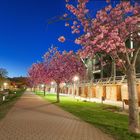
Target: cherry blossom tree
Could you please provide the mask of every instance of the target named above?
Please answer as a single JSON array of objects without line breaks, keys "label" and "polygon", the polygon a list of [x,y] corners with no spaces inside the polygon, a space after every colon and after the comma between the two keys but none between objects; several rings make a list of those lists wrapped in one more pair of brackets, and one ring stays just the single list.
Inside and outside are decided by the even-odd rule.
[{"label": "cherry blossom tree", "polygon": [[[108,4],[105,8],[98,11],[95,18],[90,14],[90,8],[87,8],[87,4],[90,0],[77,0],[76,7],[73,3],[71,4],[71,0],[66,0],[67,4],[66,3],[66,8],[76,17],[76,21],[74,18],[73,25],[71,27],[73,33],[81,33],[78,38],[75,39],[75,43],[81,45],[82,48],[79,53],[81,57],[93,57],[97,54],[109,55],[116,63],[119,67],[123,68],[125,75],[126,73],[128,83],[129,101],[129,131],[136,133],[140,133],[139,113],[138,108],[138,100],[136,84],[136,61],[139,54],[140,56],[140,7],[139,3],[134,3],[123,1],[116,5],[115,7],[111,5],[110,0],[107,0]],[[127,45],[127,41],[131,43],[131,45]],[[65,14],[65,17],[69,15],[70,14]]]},{"label": "cherry blossom tree", "polygon": [[45,64],[42,62],[40,63],[36,63],[32,65],[28,72],[28,74],[29,80],[32,86],[34,87],[40,84],[42,84],[44,89],[44,95],[45,97],[46,89],[46,85],[49,81],[50,80],[48,76],[48,71]]},{"label": "cherry blossom tree", "polygon": [[[59,96],[60,88],[60,83],[65,82],[70,82],[75,75],[77,75],[82,78],[84,76],[85,72],[85,68],[79,57],[72,51],[66,52],[67,51],[59,52],[56,48],[52,48],[45,54],[44,58],[47,63],[47,68],[49,72],[49,76],[51,80],[55,81],[57,85],[57,102],[61,101],[60,100]],[[48,64],[49,62],[49,66]]]},{"label": "cherry blossom tree", "polygon": [[35,92],[35,87],[37,86],[37,82],[36,78],[37,80],[35,73],[36,75],[36,71],[35,64],[33,64],[28,71],[28,84],[32,89],[33,87]]}]

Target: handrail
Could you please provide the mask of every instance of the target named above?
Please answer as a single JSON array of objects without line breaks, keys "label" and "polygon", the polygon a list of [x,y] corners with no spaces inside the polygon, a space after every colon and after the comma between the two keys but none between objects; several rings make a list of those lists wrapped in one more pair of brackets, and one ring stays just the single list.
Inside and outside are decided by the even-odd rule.
[{"label": "handrail", "polygon": [[[100,79],[96,79],[92,80],[92,83],[99,84],[104,84],[117,83],[122,83],[126,82],[127,78],[126,75],[121,75],[123,76],[115,76],[115,78],[113,77],[109,77]],[[137,82],[140,82],[140,73],[137,73],[136,76]],[[85,81],[81,81],[80,83],[82,84],[87,83],[91,83],[91,81],[87,81],[89,80]]]},{"label": "handrail", "polygon": [[[82,81],[80,81],[79,80],[78,85],[82,84],[80,85],[85,84],[90,84],[88,83],[95,84],[111,84],[118,83],[116,84],[126,83],[127,82],[127,78],[126,75],[121,75],[123,76],[117,76],[114,78],[115,77],[110,77],[99,79],[95,79],[91,81],[90,79],[90,81],[88,80],[84,81],[86,80]],[[137,73],[136,76],[136,81],[139,82],[140,82],[140,73]],[[67,85],[73,85],[73,83],[67,83]]]}]

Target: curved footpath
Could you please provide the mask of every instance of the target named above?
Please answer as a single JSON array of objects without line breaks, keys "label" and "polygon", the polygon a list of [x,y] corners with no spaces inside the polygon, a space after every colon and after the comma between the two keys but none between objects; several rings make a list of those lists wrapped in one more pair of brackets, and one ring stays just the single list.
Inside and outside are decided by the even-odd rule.
[{"label": "curved footpath", "polygon": [[76,117],[53,104],[47,102],[40,97],[31,93],[32,92],[25,92],[23,95],[17,102],[14,106],[8,113],[4,119],[0,121],[0,140],[112,140],[114,139],[110,137],[102,132],[98,129],[87,123],[82,121]]}]

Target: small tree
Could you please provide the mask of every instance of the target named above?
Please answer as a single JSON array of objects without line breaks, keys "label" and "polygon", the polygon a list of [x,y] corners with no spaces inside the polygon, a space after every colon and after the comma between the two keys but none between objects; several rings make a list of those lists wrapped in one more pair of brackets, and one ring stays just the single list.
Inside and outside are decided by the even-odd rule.
[{"label": "small tree", "polygon": [[49,70],[49,75],[50,79],[54,80],[56,82],[57,86],[57,102],[60,102],[59,94],[60,90],[60,83],[63,82],[67,82],[71,81],[74,76],[77,75],[82,77],[85,73],[85,68],[83,64],[76,54],[75,55],[73,51],[67,52],[65,51],[61,53],[55,48],[53,48],[49,50],[44,57],[46,62],[47,62],[47,65],[49,61],[49,66],[48,64],[47,66],[48,72]]},{"label": "small tree", "polygon": [[[115,61],[119,67],[123,68],[124,72],[127,76],[128,85],[129,99],[129,131],[136,133],[140,133],[139,115],[138,106],[138,100],[136,84],[136,71],[135,69],[136,61],[140,51],[140,5],[137,3],[132,3],[124,1],[119,3],[114,7],[110,4],[103,9],[97,12],[95,19],[89,14],[89,10],[86,6],[89,0],[78,0],[77,7],[72,4],[66,4],[67,9],[76,16],[76,20],[73,22],[72,29],[72,33],[78,33],[82,30],[85,31],[81,33],[80,37],[75,40],[75,43],[82,45],[82,49],[79,54],[83,57],[94,57],[96,53],[109,55]],[[131,42],[131,47],[128,47],[127,40]],[[111,0],[107,0],[108,2]],[[133,48],[132,46],[133,41]]]},{"label": "small tree", "polygon": [[2,68],[0,68],[0,78],[3,78],[1,77],[6,78],[8,75],[8,73],[6,69]]}]

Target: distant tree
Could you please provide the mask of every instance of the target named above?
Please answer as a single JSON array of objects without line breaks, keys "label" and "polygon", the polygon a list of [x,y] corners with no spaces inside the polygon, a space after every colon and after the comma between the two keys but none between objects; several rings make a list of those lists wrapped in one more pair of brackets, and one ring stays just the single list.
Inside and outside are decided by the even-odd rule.
[{"label": "distant tree", "polygon": [[32,65],[28,72],[28,84],[29,82],[30,86],[35,87],[39,84],[43,84],[44,88],[44,97],[45,95],[46,85],[49,81],[50,79],[48,75],[48,71],[47,67],[44,66],[46,66],[45,63],[41,62],[42,63],[36,63]]},{"label": "distant tree", "polygon": [[1,77],[6,78],[8,75],[8,71],[6,69],[2,68],[0,68],[0,78],[3,78]]},{"label": "distant tree", "polygon": [[18,87],[19,88],[23,88],[27,87],[27,83],[28,85],[27,81],[27,77],[15,77],[11,78],[7,78],[11,81],[11,84]]}]

